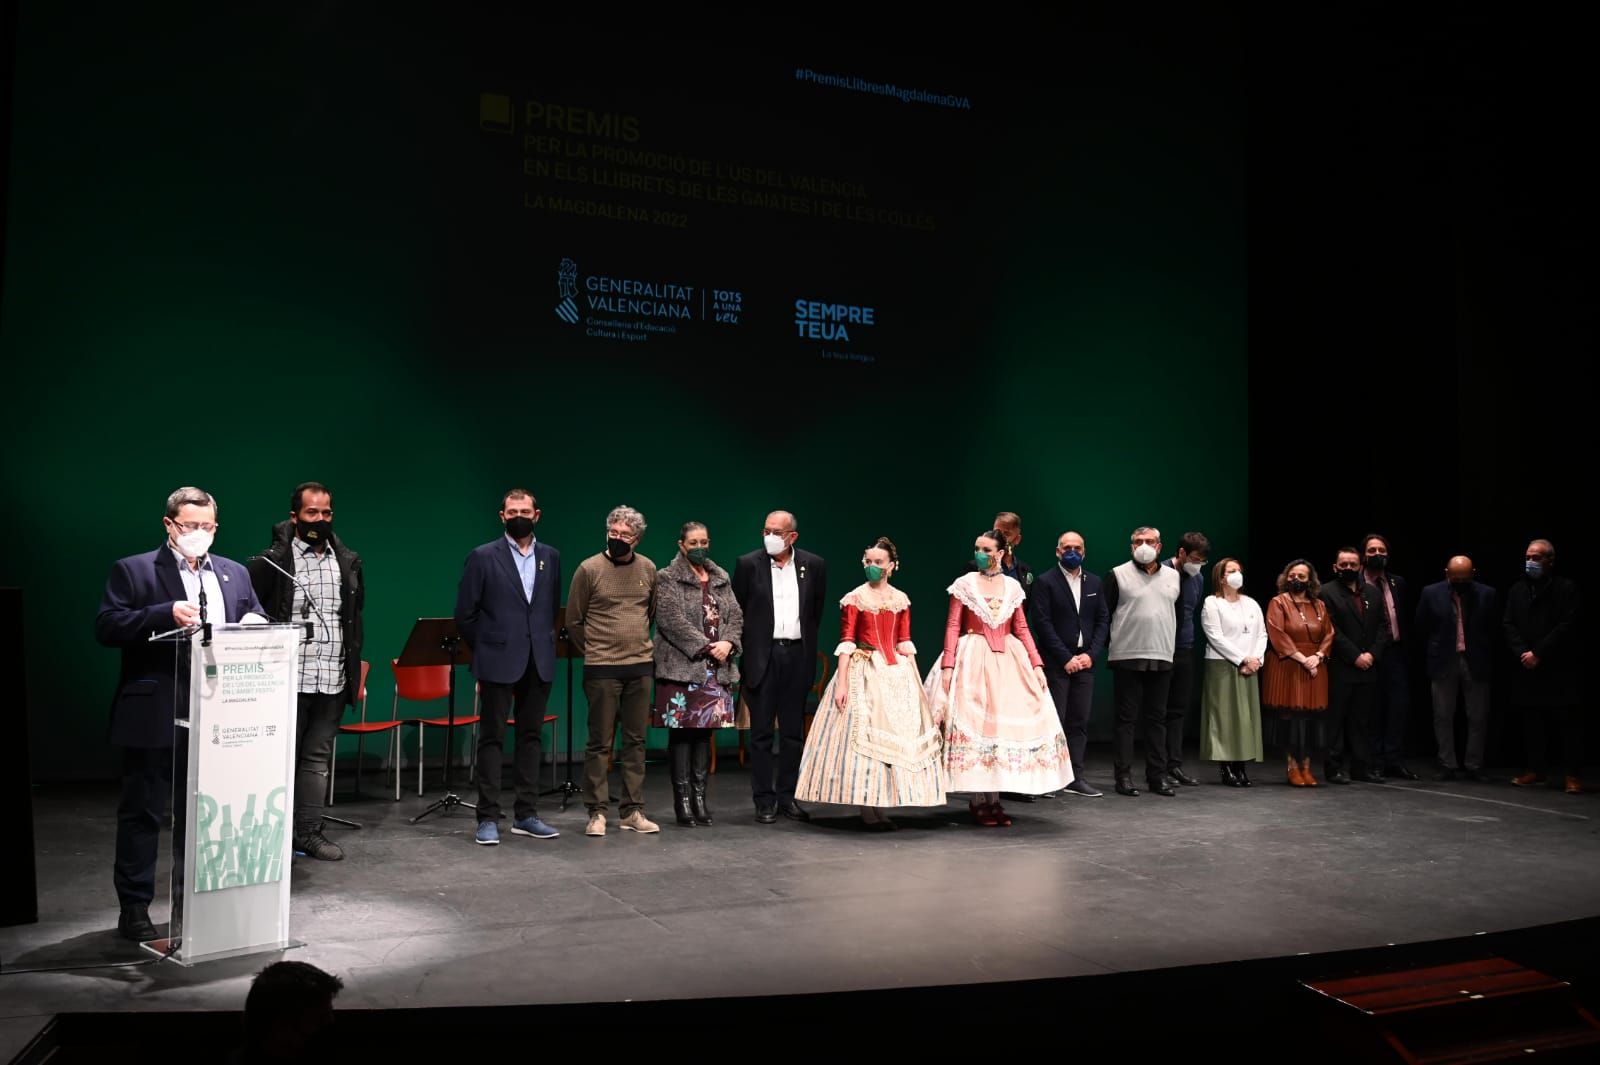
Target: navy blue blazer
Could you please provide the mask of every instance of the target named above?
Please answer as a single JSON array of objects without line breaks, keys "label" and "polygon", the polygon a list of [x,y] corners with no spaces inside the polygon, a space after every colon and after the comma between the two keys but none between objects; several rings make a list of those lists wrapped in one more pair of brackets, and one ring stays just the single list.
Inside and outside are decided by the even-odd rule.
[{"label": "navy blue blazer", "polygon": [[[170,641],[149,643],[148,636],[177,628],[172,612],[174,603],[187,600],[176,557],[166,541],[157,550],[117,560],[107,580],[95,626],[96,640],[103,645],[121,648],[121,666],[110,718],[110,741],[123,747],[160,748],[171,746],[174,714],[179,696],[187,697],[187,676],[180,677],[178,687],[173,686],[178,643]],[[247,570],[240,564],[212,553],[207,557],[224,595],[224,617],[217,617],[217,604],[207,603],[209,621],[237,622],[248,612],[267,616],[256,596]]]},{"label": "navy blue blazer", "polygon": [[[1416,635],[1424,641],[1427,667],[1430,679],[1442,679],[1454,667],[1456,659],[1456,623],[1449,581],[1441,581],[1426,586],[1421,590],[1416,615]],[[1467,665],[1472,678],[1477,681],[1487,681],[1491,675],[1494,636],[1498,621],[1494,607],[1494,589],[1474,580],[1462,598]]]},{"label": "navy blue blazer", "polygon": [[540,681],[552,682],[555,668],[556,617],[563,587],[559,551],[539,541],[533,543],[536,569],[532,602],[527,601],[509,541],[503,533],[495,540],[474,549],[465,559],[454,615],[459,632],[472,653],[471,670],[477,681],[511,685],[523,677],[531,655]]},{"label": "navy blue blazer", "polygon": [[[1058,671],[1077,653],[1086,653],[1096,660],[1103,655],[1108,643],[1110,614],[1099,577],[1083,570],[1082,592],[1083,608],[1081,616],[1066,578],[1059,565],[1053,565],[1037,576],[1029,592],[1033,605],[1032,628],[1036,644],[1047,666]],[[1081,652],[1075,649],[1081,633],[1085,645]]]}]

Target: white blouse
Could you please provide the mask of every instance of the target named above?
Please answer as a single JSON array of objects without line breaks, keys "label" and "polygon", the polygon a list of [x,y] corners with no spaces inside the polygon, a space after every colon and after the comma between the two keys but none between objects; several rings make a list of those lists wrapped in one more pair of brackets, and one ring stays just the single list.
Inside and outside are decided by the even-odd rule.
[{"label": "white blouse", "polygon": [[1234,602],[1212,594],[1204,600],[1200,621],[1207,641],[1206,659],[1225,660],[1237,666],[1247,658],[1263,659],[1269,643],[1261,607],[1254,599],[1242,595]]}]

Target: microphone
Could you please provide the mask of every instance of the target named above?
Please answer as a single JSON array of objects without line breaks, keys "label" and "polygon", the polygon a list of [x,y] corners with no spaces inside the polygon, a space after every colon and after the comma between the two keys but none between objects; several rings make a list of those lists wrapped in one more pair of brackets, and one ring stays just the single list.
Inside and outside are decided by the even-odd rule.
[{"label": "microphone", "polygon": [[[326,617],[312,594],[308,582],[280,566],[264,553],[249,557],[246,562],[262,561],[297,585],[305,595],[306,602],[311,610],[315,611],[318,618],[325,627],[330,627]],[[307,610],[303,607],[302,614],[306,629],[305,641],[310,642],[313,637],[313,627],[307,616]]]},{"label": "microphone", "polygon": [[195,573],[199,579],[199,586],[198,601],[202,634],[201,646],[206,647],[210,646],[212,639],[212,626],[208,619],[207,608],[207,597],[204,583],[203,574],[209,563],[209,555],[199,558]]}]

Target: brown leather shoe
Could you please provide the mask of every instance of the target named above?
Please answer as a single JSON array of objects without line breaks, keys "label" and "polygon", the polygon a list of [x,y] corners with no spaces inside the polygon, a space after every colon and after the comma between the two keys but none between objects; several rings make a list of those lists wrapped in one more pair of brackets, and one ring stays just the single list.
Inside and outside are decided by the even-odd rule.
[{"label": "brown leather shoe", "polygon": [[1306,786],[1298,761],[1290,757],[1287,761],[1287,770],[1288,782],[1291,786],[1300,787]]},{"label": "brown leather shoe", "polygon": [[1584,793],[1584,789],[1580,778],[1568,775],[1565,779],[1565,793],[1571,795],[1579,795]]},{"label": "brown leather shoe", "polygon": [[1301,775],[1304,786],[1311,787],[1318,787],[1319,783],[1314,776],[1310,764],[1310,759],[1309,757],[1301,761]]},{"label": "brown leather shoe", "polygon": [[1525,772],[1512,778],[1511,783],[1516,786],[1523,787],[1541,783],[1544,781],[1543,775],[1535,772]]}]

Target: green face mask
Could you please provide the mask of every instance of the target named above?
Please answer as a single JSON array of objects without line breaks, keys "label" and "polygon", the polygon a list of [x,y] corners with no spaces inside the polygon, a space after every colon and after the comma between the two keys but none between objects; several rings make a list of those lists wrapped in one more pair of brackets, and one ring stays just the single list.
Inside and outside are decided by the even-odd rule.
[{"label": "green face mask", "polygon": [[876,582],[884,578],[886,572],[885,568],[872,564],[868,564],[864,566],[864,572],[866,577],[869,582]]},{"label": "green face mask", "polygon": [[986,553],[980,550],[974,550],[974,559],[980,571],[987,571],[990,566],[990,556]]},{"label": "green face mask", "polygon": [[687,549],[686,555],[690,562],[696,566],[703,567],[707,562],[709,558],[709,548],[701,547]]}]

